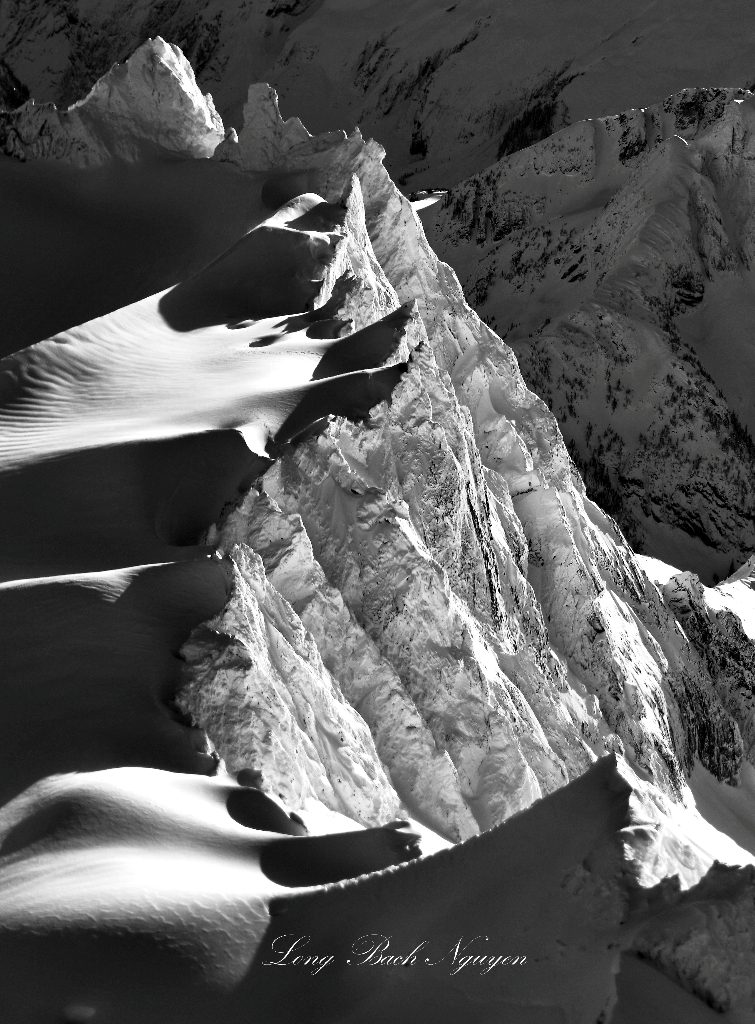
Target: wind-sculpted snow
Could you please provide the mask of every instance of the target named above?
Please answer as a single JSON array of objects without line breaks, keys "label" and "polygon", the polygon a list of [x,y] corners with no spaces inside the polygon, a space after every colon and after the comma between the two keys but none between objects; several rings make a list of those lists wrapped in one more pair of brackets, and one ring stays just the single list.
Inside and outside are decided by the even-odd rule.
[{"label": "wind-sculpted snow", "polygon": [[752,348],[749,338],[752,257],[751,94],[741,90],[691,89],[649,108],[577,124],[467,180],[424,214],[433,244],[455,265],[476,308],[512,344],[529,384],[549,402],[593,498],[616,517],[632,543],[646,553],[695,571],[710,584],[747,559],[755,544],[753,525]]},{"label": "wind-sculpted snow", "polygon": [[[721,899],[721,927],[704,933],[722,963],[740,926],[752,947],[752,921],[726,908],[727,893],[746,906],[751,875],[736,867],[717,888],[713,859],[741,866],[754,856],[701,818],[686,780],[697,762],[709,770],[709,791],[736,781],[750,744],[746,670],[735,676],[708,647],[715,629],[728,659],[750,642],[734,618],[711,619],[691,586],[695,617],[650,580],[612,519],[588,498],[553,415],[522,379],[514,354],[468,307],[454,272],[432,253],[416,214],[382,167],[383,150],[356,132],[311,136],[299,121],[283,121],[269,85],[249,88],[242,131],[226,135],[210,160],[195,160],[196,120],[176,122],[171,90],[184,91],[190,108],[195,87],[179,53],[159,40],[142,48],[115,84],[172,54],[178,70],[151,110],[138,89],[111,90],[154,148],[128,154],[136,168],[169,160],[179,182],[200,164],[206,181],[249,185],[235,236],[200,232],[170,286],[149,290],[153,264],[130,301],[26,347],[9,334],[0,366],[0,520],[7,542],[0,553],[5,744],[0,841],[0,989],[9,1022],[111,1018],[121,1024],[414,1020],[459,1021],[474,1004],[487,1018],[588,1023],[623,1012],[614,977],[633,952],[648,953],[671,987],[743,1012],[750,997],[744,960],[699,982],[699,930],[684,908]],[[45,168],[51,180],[91,174],[63,147]],[[104,134],[90,140],[106,172],[117,158]],[[36,181],[34,147],[23,153],[17,185]],[[643,1019],[659,1019],[660,1005],[652,985],[641,997]],[[40,274],[56,273],[60,254],[39,249]],[[16,116],[20,131],[37,116],[29,105]],[[430,842],[455,848],[419,857]]]},{"label": "wind-sculpted snow", "polygon": [[[339,345],[337,339],[316,339],[315,317],[280,317],[283,309],[303,310],[320,292],[327,264],[334,259],[346,210],[342,207],[328,209],[315,231],[290,227],[327,204],[308,193],[241,238],[211,264],[173,288],[8,357],[1,363],[6,405],[0,413],[3,429],[0,464],[8,467],[91,446],[231,428],[243,432],[251,450],[264,457],[268,443],[285,443],[329,412],[363,414],[389,394],[396,378],[391,369],[370,373],[357,358],[348,367],[341,386],[332,392],[328,377],[312,378],[320,362]],[[367,366],[371,356],[379,362],[390,352],[390,339],[387,351],[367,349]]]},{"label": "wind-sculpted snow", "polygon": [[[225,775],[214,778],[141,768],[120,768],[60,776],[42,781],[5,806],[0,816],[0,946],[6,967],[1,983],[5,1018],[16,1022],[27,1018],[77,1020],[76,1007],[88,1008],[90,1019],[105,1012],[123,1022],[202,1021],[209,1017],[226,1022],[277,1019],[258,1005],[251,968],[270,922],[272,898],[281,897],[283,915],[293,887],[304,887],[404,861],[400,829],[394,827],[330,836],[286,837],[267,822],[250,827],[258,794]],[[291,868],[290,843],[306,853],[298,878]],[[622,793],[618,794],[613,817],[620,817]]]}]

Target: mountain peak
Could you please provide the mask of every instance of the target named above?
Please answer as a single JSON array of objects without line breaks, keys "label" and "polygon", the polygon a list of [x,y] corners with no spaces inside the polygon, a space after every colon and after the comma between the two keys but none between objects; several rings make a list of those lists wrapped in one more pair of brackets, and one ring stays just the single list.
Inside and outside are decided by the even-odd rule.
[{"label": "mountain peak", "polygon": [[93,166],[114,158],[132,162],[161,154],[187,158],[210,158],[224,136],[223,124],[209,94],[203,95],[197,85],[192,68],[179,49],[158,37],[145,41],[126,62],[114,65],[108,73],[98,80],[84,98],[61,110],[51,103],[37,105],[32,98],[13,111],[0,113],[0,145],[5,153],[18,159],[54,159],[81,166]]}]

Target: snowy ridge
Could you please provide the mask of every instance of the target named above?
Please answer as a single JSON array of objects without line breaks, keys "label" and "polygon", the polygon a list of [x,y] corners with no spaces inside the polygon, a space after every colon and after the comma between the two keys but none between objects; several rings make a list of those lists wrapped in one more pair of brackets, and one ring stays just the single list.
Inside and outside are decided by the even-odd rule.
[{"label": "snowy ridge", "polygon": [[81,98],[115,61],[123,62],[145,39],[159,35],[179,45],[193,65],[203,91],[211,91],[226,123],[240,129],[249,81],[268,81],[278,90],[287,113],[298,115],[313,132],[357,125],[386,146],[390,173],[410,188],[450,187],[503,155],[532,144],[571,123],[658,101],[690,85],[744,87],[752,84],[752,68],[746,53],[753,40],[746,0],[730,3],[725,20],[704,0],[672,0],[630,9],[589,0],[575,13],[554,0],[537,0],[517,9],[493,0],[462,0],[444,5],[431,0],[414,0],[398,6],[393,0],[277,0],[268,2],[183,0],[180,6],[166,0],[103,0],[95,5],[88,0],[17,0],[0,11],[0,47],[11,71],[35,97],[65,106]]},{"label": "snowy ridge", "polygon": [[[688,780],[697,762],[711,773],[711,790],[747,775],[752,754],[749,694],[752,639],[730,612],[712,612],[702,585],[678,573],[660,591],[609,516],[588,498],[552,411],[525,385],[514,352],[468,307],[457,277],[431,250],[418,217],[383,167],[384,150],[355,131],[310,135],[298,120],[284,121],[269,85],[250,87],[241,132],[224,137],[203,165],[208,181],[242,180],[255,195],[257,224],[179,283],[4,358],[2,474],[19,499],[8,503],[6,532],[25,541],[2,562],[9,675],[26,683],[7,695],[10,732],[0,823],[0,950],[12,969],[8,997],[17,1021],[28,1008],[74,1020],[77,1009],[119,999],[126,1024],[217,1021],[318,1019],[411,1020],[421,1010],[448,1024],[481,998],[488,1013],[541,1021],[543,1010],[583,1024],[618,1013],[615,979],[622,952],[647,956],[671,983],[750,1020],[748,961],[728,951],[753,948],[750,853],[700,818]],[[533,971],[498,975],[481,997],[477,977],[348,971],[345,953],[358,933],[387,930],[399,945],[437,936],[451,949],[459,927],[514,951],[530,943]],[[285,986],[263,961],[297,928],[333,946],[339,967]],[[410,844],[385,820],[405,811],[458,846],[410,864]],[[243,769],[304,820],[310,837],[258,815]],[[122,157],[102,134],[86,161],[55,148],[61,169]],[[29,967],[46,948],[56,967],[47,986],[33,986]],[[209,102],[175,133],[205,140]],[[13,512],[41,490],[55,520]],[[168,52],[158,39],[138,52],[147,69]],[[742,574],[717,592],[722,602],[749,585]],[[20,138],[37,115],[28,105],[15,115]],[[47,710],[29,731],[28,692]],[[135,121],[142,95],[126,89],[122,100]],[[193,96],[192,78],[171,73],[171,86]],[[49,736],[72,737],[61,756]]]}]

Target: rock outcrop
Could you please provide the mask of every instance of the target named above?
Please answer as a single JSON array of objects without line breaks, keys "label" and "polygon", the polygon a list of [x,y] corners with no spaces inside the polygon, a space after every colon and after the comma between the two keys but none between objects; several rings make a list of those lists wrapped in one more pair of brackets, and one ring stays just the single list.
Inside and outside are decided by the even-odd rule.
[{"label": "rock outcrop", "polygon": [[694,574],[687,572],[672,576],[663,587],[663,598],[683,627],[686,634],[704,661],[724,705],[739,726],[747,759],[755,763],[755,652],[752,641],[743,628],[740,618],[716,589],[704,587]]},{"label": "rock outcrop", "polygon": [[749,967],[755,954],[753,947],[753,912],[755,908],[755,872],[754,868],[733,869],[716,864],[698,885],[670,901],[670,906],[655,913],[652,921],[639,931],[632,944],[634,952],[721,1014],[733,1012],[733,1018],[746,1024],[755,1020],[753,983]]}]

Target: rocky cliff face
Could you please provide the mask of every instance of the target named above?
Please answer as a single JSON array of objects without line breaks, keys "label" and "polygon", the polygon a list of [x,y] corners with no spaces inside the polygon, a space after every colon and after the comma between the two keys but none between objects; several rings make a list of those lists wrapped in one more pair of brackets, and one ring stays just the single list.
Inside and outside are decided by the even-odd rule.
[{"label": "rocky cliff face", "polygon": [[[226,141],[216,156],[305,179],[330,201],[350,192],[349,241],[342,264],[356,279],[341,306],[357,322],[414,299],[419,315],[409,328],[409,345],[423,344],[389,408],[363,427],[339,423],[282,457],[263,480],[265,494],[231,515],[216,536],[224,546],[243,541],[258,549],[269,572],[277,572],[278,549],[253,524],[264,500],[265,522],[285,536],[305,533],[319,570],[404,687],[403,706],[436,746],[435,762],[456,771],[452,834],[464,834],[462,806],[485,828],[581,771],[595,753],[619,749],[676,799],[684,792],[684,774],[697,755],[720,778],[735,778],[741,755],[739,728],[724,708],[706,666],[642,571],[615,525],[586,498],[552,414],[524,385],[511,352],[468,308],[452,272],[433,255],[413,210],[383,171],[380,148],[356,135],[307,138],[295,124],[281,124],[269,90],[250,90],[250,124],[272,126],[265,139]],[[354,697],[366,684],[349,682],[349,667],[335,662],[324,646],[323,659]],[[438,821],[438,810],[411,797],[405,783],[397,783],[424,819]],[[295,607],[301,599],[289,581],[282,592]],[[327,631],[320,625],[320,645],[327,645]]]},{"label": "rocky cliff face", "polygon": [[704,660],[724,705],[739,725],[748,759],[752,759],[752,749],[755,742],[753,714],[755,707],[755,651],[737,612],[726,607],[726,600],[719,591],[704,587],[693,573],[686,572],[672,576],[663,587],[664,600],[684,629],[691,642]]},{"label": "rocky cliff face", "polygon": [[753,358],[745,326],[751,299],[751,94],[732,90],[687,90],[658,106],[577,124],[461,184],[426,215],[432,243],[455,265],[476,307],[513,346],[528,382],[549,402],[591,495],[617,518],[637,549],[699,573],[710,584],[746,560],[753,547],[753,410],[748,386]]}]

